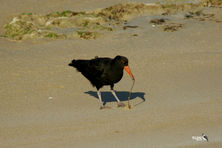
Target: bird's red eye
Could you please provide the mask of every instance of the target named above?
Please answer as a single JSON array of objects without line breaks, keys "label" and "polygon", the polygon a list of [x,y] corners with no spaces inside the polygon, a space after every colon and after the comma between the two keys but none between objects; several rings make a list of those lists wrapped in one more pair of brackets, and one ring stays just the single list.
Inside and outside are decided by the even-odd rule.
[{"label": "bird's red eye", "polygon": [[121,63],[124,64],[126,62],[123,60],[121,60]]}]

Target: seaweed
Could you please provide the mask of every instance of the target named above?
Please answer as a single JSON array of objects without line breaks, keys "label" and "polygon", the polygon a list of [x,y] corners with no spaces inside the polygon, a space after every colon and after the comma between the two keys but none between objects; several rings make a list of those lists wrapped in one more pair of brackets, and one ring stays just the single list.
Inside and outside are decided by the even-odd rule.
[{"label": "seaweed", "polygon": [[32,13],[23,13],[20,15],[32,15]]},{"label": "seaweed", "polygon": [[6,36],[13,39],[18,40],[20,40],[24,38],[22,37],[28,34],[30,34],[30,35],[37,32],[36,31],[34,28],[32,23],[20,21],[16,21],[15,23],[8,24],[4,27],[6,31],[5,32],[5,36]]},{"label": "seaweed", "polygon": [[200,3],[204,6],[207,7],[221,7],[222,5],[222,0],[204,0]]},{"label": "seaweed", "polygon": [[[98,10],[88,12],[80,11],[82,12],[77,12],[69,10],[54,12],[44,15],[34,14],[30,12],[21,14],[12,18],[11,22],[5,25],[4,30],[4,34],[0,36],[15,40],[19,40],[37,38],[47,38],[52,39],[69,38],[73,38],[78,37],[82,39],[93,39],[97,38],[98,34],[109,32],[115,30],[115,28],[123,28],[124,30],[128,28],[135,28],[138,26],[132,26],[126,25],[126,22],[135,17],[145,14],[159,14],[166,15],[182,11],[192,11],[198,8],[213,6],[222,6],[222,0],[205,0],[197,4],[189,3],[181,3],[169,2],[152,4],[138,3],[122,3]],[[191,18],[200,15],[203,19],[214,17],[210,15],[206,15],[202,16],[201,11],[199,15],[197,11],[194,13],[196,14],[190,13],[185,16],[187,18]],[[149,21],[154,25],[159,25],[164,24],[166,20],[162,19],[157,20],[153,20]],[[174,30],[179,28],[182,26],[169,26],[164,29],[166,31],[170,30]],[[72,34],[76,34],[77,32],[77,36],[73,36]],[[75,31],[77,30],[82,30],[80,31]]]},{"label": "seaweed", "polygon": [[166,21],[166,19],[162,18],[158,19],[154,19],[150,20],[150,24],[151,23],[155,25],[160,25],[165,23]]},{"label": "seaweed", "polygon": [[172,24],[168,24],[163,27],[163,31],[170,32],[172,32],[177,31],[183,27],[183,24],[179,24],[171,23]]},{"label": "seaweed", "polygon": [[77,31],[77,33],[81,39],[96,39],[97,35],[97,33],[96,32],[84,31]]},{"label": "seaweed", "polygon": [[58,38],[59,36],[55,33],[46,33],[48,34],[44,35],[44,37],[53,38]]},{"label": "seaweed", "polygon": [[86,20],[83,24],[83,27],[85,27],[89,25],[89,21]]},{"label": "seaweed", "polygon": [[121,21],[122,20],[127,16],[137,13],[143,13],[141,12],[145,9],[146,5],[142,3],[129,3],[125,4],[118,4],[101,10],[98,14],[100,16],[104,17],[109,20]]}]

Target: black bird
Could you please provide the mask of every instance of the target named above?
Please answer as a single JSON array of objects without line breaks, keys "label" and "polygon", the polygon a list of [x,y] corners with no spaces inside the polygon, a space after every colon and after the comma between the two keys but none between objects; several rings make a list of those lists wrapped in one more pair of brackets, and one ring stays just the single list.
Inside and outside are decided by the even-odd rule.
[{"label": "black bird", "polygon": [[128,72],[128,73],[134,81],[134,77],[130,70],[129,66],[128,65],[128,60],[126,57],[117,55],[114,59],[113,57],[113,59],[105,57],[103,58],[95,57],[94,59],[88,60],[72,60],[72,62],[68,65],[74,67],[86,77],[97,90],[97,94],[99,98],[100,104],[100,109],[106,108],[105,107],[102,101],[101,94],[99,89],[103,87],[105,85],[110,85],[111,91],[117,101],[118,105],[118,107],[122,107],[126,105],[125,104],[120,102],[113,88],[114,88],[114,84],[120,81],[123,75],[123,69]]}]

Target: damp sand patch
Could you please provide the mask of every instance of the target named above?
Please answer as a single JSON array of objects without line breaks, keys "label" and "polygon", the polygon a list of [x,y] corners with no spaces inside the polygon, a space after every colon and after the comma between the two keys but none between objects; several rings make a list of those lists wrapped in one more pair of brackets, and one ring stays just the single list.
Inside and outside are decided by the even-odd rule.
[{"label": "damp sand patch", "polygon": [[172,22],[168,19],[162,18],[158,19],[153,19],[148,22],[153,25],[151,26],[157,28],[158,28],[165,32],[174,32],[179,30],[183,28],[184,26],[184,24]]},{"label": "damp sand patch", "polygon": [[191,19],[199,21],[211,21],[219,23],[221,23],[222,21],[221,19],[217,17],[217,14],[215,14],[211,12],[211,13],[200,11],[191,11],[187,13],[186,13],[184,17],[186,19]]},{"label": "damp sand patch", "polygon": [[24,13],[14,17],[12,19],[8,24],[4,25],[4,34],[0,36],[13,40],[38,39],[89,39],[95,39],[104,35],[107,33],[120,29],[126,30],[128,28],[137,28],[130,26],[126,26],[127,22],[136,17],[143,15],[166,15],[183,11],[190,11],[197,8],[201,8],[205,6],[211,5],[218,5],[220,4],[211,1],[221,1],[219,0],[208,0],[204,3],[202,2],[198,4],[187,3],[183,4],[168,3],[162,4],[128,3],[115,5],[102,9],[98,9],[93,11],[85,12],[75,12],[70,10],[59,12],[55,12],[44,15],[29,13]]}]

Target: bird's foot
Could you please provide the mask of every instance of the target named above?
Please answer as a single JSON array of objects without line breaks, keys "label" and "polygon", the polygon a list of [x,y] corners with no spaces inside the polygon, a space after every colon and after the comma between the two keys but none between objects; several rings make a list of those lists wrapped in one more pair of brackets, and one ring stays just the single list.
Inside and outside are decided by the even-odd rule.
[{"label": "bird's foot", "polygon": [[105,109],[110,109],[112,107],[106,106],[100,106],[100,110]]},{"label": "bird's foot", "polygon": [[120,102],[118,102],[117,107],[125,107],[126,105],[124,103]]}]

